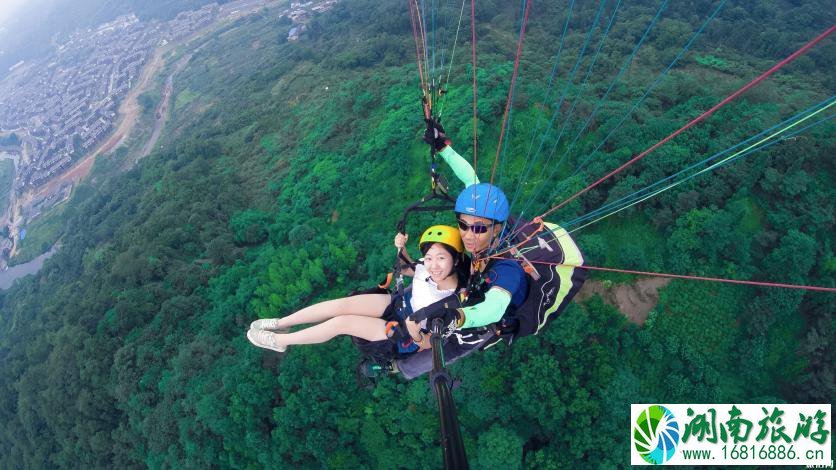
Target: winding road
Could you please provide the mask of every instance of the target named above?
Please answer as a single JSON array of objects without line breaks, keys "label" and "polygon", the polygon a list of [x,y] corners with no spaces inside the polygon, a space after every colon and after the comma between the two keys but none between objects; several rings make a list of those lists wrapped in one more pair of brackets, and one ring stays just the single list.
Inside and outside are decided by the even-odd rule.
[{"label": "winding road", "polygon": [[160,101],[155,113],[155,124],[151,136],[144,146],[137,160],[148,156],[153,150],[161,134],[167,119],[170,102],[173,91],[173,86],[174,76],[184,68],[190,60],[194,53],[191,53],[181,58],[175,65],[174,69],[171,74],[167,77]]}]

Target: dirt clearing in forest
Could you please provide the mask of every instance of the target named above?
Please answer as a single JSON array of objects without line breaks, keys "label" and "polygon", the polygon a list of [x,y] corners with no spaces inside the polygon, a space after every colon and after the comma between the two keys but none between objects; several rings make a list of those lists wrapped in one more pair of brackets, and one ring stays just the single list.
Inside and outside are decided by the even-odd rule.
[{"label": "dirt clearing in forest", "polygon": [[616,307],[631,321],[642,326],[647,319],[649,312],[658,304],[659,298],[658,290],[670,283],[671,279],[658,277],[650,277],[642,278],[631,284],[614,284],[606,288],[603,281],[587,281],[583,286],[577,296],[578,302],[583,302],[598,294],[608,304]]}]

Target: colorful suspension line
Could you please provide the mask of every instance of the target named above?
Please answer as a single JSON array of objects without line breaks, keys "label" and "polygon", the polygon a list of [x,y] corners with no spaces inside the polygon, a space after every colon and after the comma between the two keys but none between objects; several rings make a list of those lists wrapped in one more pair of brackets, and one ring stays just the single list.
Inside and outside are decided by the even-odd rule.
[{"label": "colorful suspension line", "polygon": [[[458,37],[463,16],[465,0],[462,0],[455,36],[451,45],[448,39],[436,37],[438,11],[437,0],[430,0],[429,4],[424,0],[411,0],[407,0],[415,45],[419,76],[421,83],[422,95],[425,105],[425,120],[433,117],[438,118],[443,111],[443,93],[445,85],[449,83]],[[447,18],[445,29],[452,27],[453,20],[450,19],[450,15],[441,15],[441,18]],[[447,48],[451,49],[450,60],[446,60]],[[438,116],[434,113],[437,108]]]},{"label": "colorful suspension line", "polygon": [[[563,163],[576,144],[583,133],[597,114],[600,108],[633,61],[639,50],[650,33],[658,22],[661,16],[668,4],[668,0],[663,1],[652,20],[648,25],[643,34],[634,47],[631,53],[622,65],[605,92],[595,105],[593,109],[582,126],[568,146],[564,151],[559,161],[555,166],[555,169]],[[552,154],[557,149],[557,141],[552,150]],[[553,175],[556,170],[552,170]]]},{"label": "colorful suspension line", "polygon": [[[570,108],[566,114],[558,134],[546,160],[543,167],[550,167],[550,163],[555,153],[557,147],[568,128],[572,117],[577,106],[580,101],[583,90],[590,78],[608,36],[614,24],[618,12],[622,2],[619,0],[616,4],[614,8],[609,21],[600,39],[594,55],[580,84],[578,87]],[[656,14],[660,14],[667,2],[667,0]],[[554,167],[558,166],[563,162],[558,162]],[[644,37],[639,41],[643,42]],[[547,179],[551,179],[550,175]]]},{"label": "colorful suspension line", "polygon": [[715,282],[755,286],[762,287],[770,287],[834,293],[836,288],[817,286],[767,282],[738,280],[721,278],[698,276],[632,270],[584,265],[579,266],[545,262],[530,261],[534,264],[540,264],[556,266],[564,266],[595,271],[613,272],[629,274],[680,279]]},{"label": "colorful suspension line", "polygon": [[540,218],[545,217],[597,186],[604,181],[617,174],[663,145],[681,133],[707,118],[746,91],[752,88],[773,74],[784,66],[803,54],[820,42],[836,30],[836,26],[831,26],[830,28],[803,46],[798,50],[786,58],[782,60],[765,72],[738,90],[733,93],[711,108],[679,129],[606,175],[567,199],[543,213]]},{"label": "colorful suspension line", "polygon": [[[541,221],[548,215],[596,186],[605,180],[629,166],[670,140],[683,131],[693,126],[730,102],[744,92],[758,84],[778,70],[816,45],[836,30],[836,26],[832,26],[792,54],[781,61],[737,91],[733,93],[713,107],[654,145],[615,170],[556,206],[550,209],[540,216],[534,218],[528,225]],[[502,239],[511,239],[519,233],[522,228],[514,230],[503,230]],[[497,254],[503,254],[521,245],[518,244]]]},{"label": "colorful suspension line", "polygon": [[433,79],[431,85],[434,89],[437,86],[436,79],[438,77],[436,65],[436,53],[437,49],[436,42],[436,33],[437,29],[436,22],[436,13],[437,9],[434,1],[430,0],[430,29],[431,33],[430,35],[431,55],[432,71],[431,76]]},{"label": "colorful suspension line", "polygon": [[[522,180],[527,179],[529,173],[536,163],[550,131],[553,127],[565,99],[575,78],[585,56],[586,50],[592,38],[594,32],[600,20],[604,7],[606,4],[606,0],[601,0],[590,28],[586,35],[576,60],[569,74],[567,81],[562,90],[561,95],[555,106],[550,121],[546,127],[540,140],[539,146],[533,157],[531,155],[531,144],[525,158],[528,163]],[[532,135],[532,142],[536,135],[536,133]]]},{"label": "colorful suspension line", "polygon": [[758,148],[742,151],[742,154],[736,154],[728,158],[732,160],[726,161],[722,161],[684,179],[661,189],[631,203],[623,206],[604,215],[588,223],[569,231],[569,233],[573,233],[617,213],[636,205],[660,194],[685,181],[705,172],[719,167],[732,162],[749,154],[769,147],[779,142],[785,138],[790,138],[802,133],[807,130],[825,122],[832,120],[836,115],[830,115],[793,133],[788,134],[784,138],[770,142]]},{"label": "colorful suspension line", "polygon": [[[836,292],[836,288],[775,283],[734,280],[704,277],[627,270],[586,266],[573,266],[584,269],[608,271],[655,276],[730,283],[737,284],[744,284],[768,287],[777,287],[818,291]],[[747,154],[767,147],[784,139],[792,137],[829,120],[836,118],[836,114],[832,114],[795,132],[785,135],[779,140],[774,140],[759,148],[752,148],[755,144],[697,173],[699,174],[718,167],[722,162],[731,161]],[[567,232],[566,236],[619,211],[650,198],[661,192],[668,189],[668,187],[654,193],[644,198],[585,225]],[[487,258],[501,258],[512,249],[506,249]],[[534,237],[539,230],[514,247],[518,247],[527,243]],[[562,264],[531,261],[535,263],[562,266]],[[542,219],[536,219],[532,223],[540,224],[542,230]],[[828,106],[818,111],[823,111],[835,103],[831,101]],[[789,127],[799,124],[804,120],[800,120]],[[785,128],[775,134],[779,134],[787,130]],[[812,117],[815,113],[803,119]]]},{"label": "colorful suspension line", "polygon": [[[594,19],[590,28],[585,37],[584,41],[561,94],[551,118],[544,131],[537,150],[532,159],[531,155],[531,151],[537,132],[533,133],[531,142],[525,159],[528,163],[524,172],[523,180],[527,179],[541,153],[543,147],[550,130],[554,129],[554,124],[559,114],[565,99],[573,83],[585,55],[586,49],[589,44],[603,12],[607,0],[601,0]],[[516,224],[512,227],[503,226],[503,231],[500,235],[501,239],[505,237],[507,233],[515,232],[519,225]],[[562,39],[560,48],[556,57],[553,72],[553,75],[559,61],[560,52],[563,44]],[[522,187],[518,186],[510,205],[513,206]],[[567,13],[567,22],[564,28],[564,38],[569,22],[569,17]],[[551,79],[549,85],[551,87]]]},{"label": "colorful suspension line", "polygon": [[421,52],[425,49],[426,42],[425,42],[423,29],[420,25],[420,17],[416,0],[407,0],[409,9],[411,22],[416,50],[417,63],[422,92],[425,100],[431,100],[431,96],[429,96],[428,78],[424,70],[423,64],[426,59],[426,54]]},{"label": "colorful suspension line", "polygon": [[[465,0],[462,0],[462,5],[460,11],[459,19],[457,24],[456,31],[452,46],[450,58],[448,63],[446,79],[441,84],[439,93],[449,84],[457,43],[465,5]],[[440,102],[438,117],[441,118],[443,114],[443,108],[445,100],[441,99]],[[443,61],[443,53],[442,55],[442,63]],[[442,94],[439,98],[443,98]]]},{"label": "colorful suspension line", "polygon": [[[645,91],[642,96],[635,101],[628,112],[624,114],[612,129],[608,133],[579,164],[570,176],[574,176],[585,167],[585,163],[597,153],[600,149],[612,136],[647,97],[661,82],[662,80],[681,58],[684,54],[688,52],[693,44],[706,28],[720,12],[727,0],[722,0],[711,14],[692,36],[680,52],[675,57],[667,67],[660,73]],[[555,191],[559,191],[563,188],[558,187]],[[550,199],[557,197],[554,193]]]},{"label": "colorful suspension line", "polygon": [[502,143],[506,127],[514,89],[516,81],[519,65],[525,33],[532,1],[533,0],[527,0],[519,38],[517,50],[506,104],[500,134],[490,180],[491,184],[493,183],[499,159],[500,150],[502,147]]},{"label": "colorful suspension line", "polygon": [[[697,176],[735,161],[752,153],[769,147],[785,139],[799,134],[833,118],[833,114],[790,134],[783,136],[780,135],[823,112],[836,104],[836,95],[811,107],[776,125],[725,150],[716,153],[710,157],[635,192],[603,206],[596,210],[567,222],[562,226],[567,227],[595,218],[594,221],[572,230],[571,232],[578,230],[646,200],[656,196]],[[672,183],[647,195],[653,189],[687,172],[711,162],[722,156],[765,135],[767,136],[758,141],[711,165]],[[768,134],[780,126],[785,126],[774,133]]]},{"label": "colorful suspension line", "polygon": [[[437,107],[440,111],[442,102],[442,91],[443,87],[442,78],[444,74],[445,62],[446,45],[443,40],[437,33],[439,29],[438,12],[438,0],[429,0],[430,6],[430,23],[431,27],[430,31],[431,45],[432,74],[431,91],[435,94],[436,98]],[[449,16],[445,15],[442,17],[447,19],[446,28],[450,23]]]},{"label": "colorful suspension line", "polygon": [[432,34],[434,30],[431,25],[428,25],[426,0],[420,0],[420,4],[419,25],[421,29],[424,41],[424,53],[425,69],[428,79],[428,90],[432,93],[434,86],[435,73],[433,59],[434,59],[434,47]]},{"label": "colorful suspension line", "polygon": [[[554,81],[556,77],[560,60],[572,15],[574,6],[574,0],[570,0],[566,14],[566,20],[564,24],[563,30],[549,80],[541,102],[542,107],[545,108],[547,101],[552,90]],[[540,131],[542,114],[538,113],[537,121],[534,127],[534,132],[532,132],[525,160],[528,162],[522,172],[522,181],[526,180],[534,166],[534,159],[530,158],[535,140]],[[514,194],[509,205],[513,206],[521,190],[522,186],[518,185]]]},{"label": "colorful suspension line", "polygon": [[476,69],[476,45],[475,0],[471,0],[471,41],[472,63],[472,93],[473,97],[472,101],[473,111],[473,163],[474,173],[476,172],[477,164],[477,92]]},{"label": "colorful suspension line", "polygon": [[[509,112],[513,96],[514,89],[518,72],[519,64],[522,51],[522,47],[531,6],[532,0],[526,0],[525,9],[522,20],[518,44],[511,81],[509,86],[509,90],[504,113],[503,122],[500,134],[495,158],[492,169],[490,182],[493,184],[499,159],[500,151],[502,147],[502,142],[508,120]],[[490,197],[490,189],[485,199],[486,204]]]},{"label": "colorful suspension line", "polygon": [[[509,96],[509,102],[507,119],[509,126],[513,121],[513,113],[514,111],[513,102],[515,98],[516,85],[514,85]],[[507,165],[501,165],[501,170],[499,178],[496,182],[497,186],[501,186],[506,174]],[[504,140],[500,154],[503,155],[507,154],[507,151],[510,140],[510,138]],[[521,13],[520,18],[524,17],[525,14],[526,0],[520,0]],[[521,23],[521,29],[520,34],[523,34],[522,29],[525,25],[525,23]]]},{"label": "colorful suspension line", "polygon": [[[783,135],[786,131],[793,128],[836,105],[836,95],[759,134],[759,136],[794,119],[799,116],[805,115],[779,130],[735,153],[691,175],[684,179],[651,194],[633,203],[612,212],[592,222],[567,232],[573,233],[604,218],[652,197],[686,180],[724,165],[755,151],[761,150],[786,139],[802,133],[836,117],[836,113],[827,116],[794,132]],[[572,266],[583,269],[615,272],[662,277],[718,282],[766,287],[773,287],[828,292],[836,292],[836,288],[780,283],[736,280],[717,278],[620,269],[588,266]],[[488,258],[500,258],[511,250],[507,249]],[[571,266],[554,263],[531,261],[535,264],[545,264],[557,266]],[[531,235],[515,247],[526,244],[535,235]],[[711,160],[707,159],[691,167],[693,168]],[[542,219],[536,219],[531,223],[538,223],[542,225]],[[758,137],[758,135],[745,141],[750,141]],[[808,111],[816,108],[820,108],[810,113]],[[729,153],[728,150],[716,154]],[[738,147],[745,144],[744,142],[734,147]],[[761,145],[771,139],[768,143]],[[781,136],[779,140],[775,138]]]},{"label": "colorful suspension line", "polygon": [[636,110],[650,94],[662,81],[678,62],[690,49],[696,40],[721,11],[727,0],[721,0],[715,9],[695,32],[680,51],[662,72],[660,72],[654,80],[637,100],[633,103],[631,107],[608,132],[608,133],[576,167],[569,177],[555,185],[555,188],[547,200],[553,200],[566,189],[571,177],[576,175],[585,168],[588,161],[597,154],[601,147],[605,144]]},{"label": "colorful suspension line", "polygon": [[[657,23],[668,4],[668,0],[664,0],[653,18],[638,41],[610,84],[604,95],[599,99],[583,126],[572,141],[570,145],[563,153],[560,159],[552,168],[545,180],[550,181],[554,176],[558,167],[565,161],[568,154],[598,111],[598,110],[614,87],[626,71],[651,31]],[[554,155],[558,145],[580,99],[580,93],[573,101],[572,106],[564,120],[560,133],[554,143],[544,166],[548,167]],[[534,200],[538,198],[547,185],[543,182],[533,196],[529,199],[521,213],[525,213]],[[609,30],[609,26],[604,34],[592,62],[593,66]],[[581,89],[587,81],[592,71],[591,65],[580,87]]]},{"label": "colorful suspension line", "polygon": [[[611,91],[630,65],[652,29],[654,28],[668,4],[668,0],[664,0],[661,4],[640,38],[634,46],[631,53],[622,65],[603,96],[599,99],[590,115],[557,164],[553,165],[544,181],[551,181],[557,169],[565,160],[568,153],[579,138]],[[620,3],[620,1],[615,7],[610,19],[609,23],[600,40],[598,47],[579,88],[582,89],[588,80],[610,30],[614,22]],[[577,105],[581,100],[579,92],[573,101],[572,105],[565,118],[559,134],[543,166],[548,167],[555,153],[557,147],[565,131]],[[520,213],[524,215],[532,203],[542,192],[546,188],[546,184],[540,184],[535,194],[528,201]],[[519,219],[517,223],[509,229],[509,233],[514,233],[523,219]],[[512,207],[520,192],[521,186],[518,186],[511,203]],[[543,148],[542,143],[538,152]],[[527,177],[527,173],[523,180]]]},{"label": "colorful suspension line", "polygon": [[[429,6],[424,0],[420,0],[420,6],[417,0],[408,0],[408,5],[416,50],[416,55],[421,83],[424,119],[428,121],[433,118],[438,119],[440,114],[443,110],[443,89],[445,84],[443,80],[444,68],[449,68],[446,75],[448,83],[452,67],[459,30],[464,9],[464,0],[462,2],[455,38],[453,41],[450,61],[445,62],[446,41],[437,42],[441,46],[440,61],[436,62],[436,47],[437,0],[430,0]],[[435,150],[430,148],[430,174],[431,188],[434,195],[437,187],[438,177]],[[427,17],[429,12],[430,32],[430,48],[426,47],[428,32],[426,26],[428,22]],[[452,22],[448,19],[446,29],[450,27]],[[439,115],[435,115],[437,104]],[[449,15],[442,15],[443,18],[449,18]]]}]

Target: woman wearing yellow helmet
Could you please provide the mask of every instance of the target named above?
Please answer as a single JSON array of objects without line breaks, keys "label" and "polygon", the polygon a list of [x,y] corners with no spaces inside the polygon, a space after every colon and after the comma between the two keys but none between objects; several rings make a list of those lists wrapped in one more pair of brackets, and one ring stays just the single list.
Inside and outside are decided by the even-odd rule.
[{"label": "woman wearing yellow helmet", "polygon": [[[453,294],[465,286],[469,273],[469,260],[464,253],[464,246],[458,229],[444,225],[434,225],[424,231],[419,241],[419,249],[424,257],[417,263],[414,263],[414,272],[404,271],[404,273],[413,276],[411,295],[408,299],[412,313]],[[417,324],[407,319],[404,323],[411,337],[422,350],[430,347],[429,338],[421,334],[420,330],[425,327],[426,321]],[[407,235],[397,234],[394,244],[405,253],[404,247],[407,239]]]},{"label": "woman wearing yellow helmet", "polygon": [[[364,294],[326,301],[309,306],[283,318],[262,319],[252,322],[246,336],[255,346],[282,352],[290,345],[322,343],[342,334],[356,337],[369,342],[385,341],[390,338],[387,323],[405,318],[409,314],[456,292],[466,284],[469,265],[458,229],[447,226],[435,225],[424,231],[419,243],[423,258],[402,271],[406,275],[414,276],[411,288],[404,294],[404,299],[388,294]],[[396,345],[397,352],[404,354],[426,348],[430,342],[420,334],[420,326],[411,322],[405,322],[412,340]],[[408,237],[398,233],[395,238],[395,245],[407,261],[412,262],[406,253],[405,245]],[[286,332],[291,326],[312,323],[316,325],[291,333]],[[411,310],[406,312],[400,311],[404,304]]]}]

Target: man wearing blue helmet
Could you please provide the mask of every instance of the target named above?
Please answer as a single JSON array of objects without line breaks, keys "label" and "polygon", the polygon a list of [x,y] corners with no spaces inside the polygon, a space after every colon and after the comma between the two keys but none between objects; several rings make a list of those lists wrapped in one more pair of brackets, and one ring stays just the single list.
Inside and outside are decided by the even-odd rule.
[{"label": "man wearing blue helmet", "polygon": [[[452,148],[440,124],[430,120],[424,139],[436,150],[466,187],[457,198],[455,209],[459,230],[466,251],[472,254],[474,261],[462,308],[454,310],[415,312],[414,321],[430,317],[440,317],[452,325],[455,321],[455,329],[452,336],[444,348],[446,362],[450,363],[475,351],[495,337],[502,328],[511,328],[512,315],[505,315],[524,303],[528,290],[528,280],[522,267],[516,261],[505,259],[486,258],[490,252],[498,249],[505,224],[510,214],[510,206],[507,198],[501,189],[488,183],[480,183],[472,166]],[[432,370],[432,355],[428,352],[421,352],[396,362],[397,368],[408,380]]]}]

